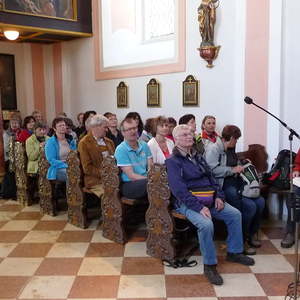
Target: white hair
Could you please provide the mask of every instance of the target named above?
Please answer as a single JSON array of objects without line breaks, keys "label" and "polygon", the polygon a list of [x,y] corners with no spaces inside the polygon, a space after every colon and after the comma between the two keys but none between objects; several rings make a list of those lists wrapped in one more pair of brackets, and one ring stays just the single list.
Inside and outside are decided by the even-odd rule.
[{"label": "white hair", "polygon": [[178,125],[173,129],[172,134],[175,140],[179,138],[178,137],[181,131],[185,130],[189,130],[189,131],[191,130],[189,126],[185,124],[182,124]]},{"label": "white hair", "polygon": [[93,127],[102,125],[103,123],[107,123],[110,121],[104,116],[99,114],[95,114],[97,115],[92,116],[89,122],[89,126],[90,128]]}]

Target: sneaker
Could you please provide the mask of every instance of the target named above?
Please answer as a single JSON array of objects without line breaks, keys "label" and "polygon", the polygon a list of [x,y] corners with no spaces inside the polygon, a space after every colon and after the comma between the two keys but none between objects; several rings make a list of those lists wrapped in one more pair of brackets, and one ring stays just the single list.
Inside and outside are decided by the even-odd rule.
[{"label": "sneaker", "polygon": [[261,241],[260,241],[257,239],[253,237],[252,237],[247,240],[247,241],[250,247],[259,248],[262,246]]},{"label": "sneaker", "polygon": [[228,251],[227,255],[226,260],[232,262],[238,263],[249,266],[254,265],[255,263],[254,259],[251,258],[247,256],[242,253],[229,253]]},{"label": "sneaker", "polygon": [[293,246],[295,242],[294,234],[292,233],[286,233],[285,237],[282,239],[281,243],[281,247],[284,248],[289,248]]},{"label": "sneaker", "polygon": [[221,285],[223,284],[223,280],[219,273],[218,272],[216,268],[216,265],[204,265],[204,274],[207,278],[209,282],[215,285]]}]

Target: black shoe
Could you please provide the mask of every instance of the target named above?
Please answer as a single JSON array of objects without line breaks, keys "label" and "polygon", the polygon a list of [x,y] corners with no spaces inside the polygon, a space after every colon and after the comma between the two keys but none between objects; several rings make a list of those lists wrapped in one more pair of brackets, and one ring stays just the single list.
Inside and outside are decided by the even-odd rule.
[{"label": "black shoe", "polygon": [[252,237],[247,240],[247,241],[250,247],[256,248],[260,248],[262,246],[261,241],[260,241],[257,239],[253,237]]},{"label": "black shoe", "polygon": [[226,260],[232,262],[238,263],[249,266],[254,265],[255,263],[254,259],[251,258],[241,253],[229,253],[228,251],[227,255]]},{"label": "black shoe", "polygon": [[292,233],[286,233],[285,237],[282,239],[281,243],[281,247],[284,248],[289,248],[293,246],[295,242],[294,234]]},{"label": "black shoe", "polygon": [[219,273],[218,272],[216,268],[216,265],[204,265],[204,274],[207,278],[209,282],[215,285],[221,285],[223,284],[223,280]]}]

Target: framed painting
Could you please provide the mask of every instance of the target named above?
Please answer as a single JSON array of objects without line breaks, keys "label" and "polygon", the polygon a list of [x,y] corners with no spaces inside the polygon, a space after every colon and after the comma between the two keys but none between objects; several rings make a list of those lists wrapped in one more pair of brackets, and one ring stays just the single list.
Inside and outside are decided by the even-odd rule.
[{"label": "framed painting", "polygon": [[156,79],[152,78],[147,85],[147,106],[150,107],[159,107],[160,105],[160,86]]},{"label": "framed painting", "polygon": [[128,88],[126,84],[122,81],[121,81],[118,86],[117,89],[117,107],[120,108],[127,108],[128,106]]},{"label": "framed painting", "polygon": [[199,85],[198,80],[195,79],[193,75],[188,75],[183,83],[183,106],[198,106],[199,104],[198,93]]},{"label": "framed painting", "polygon": [[51,18],[75,21],[77,20],[77,0],[0,0],[2,3],[2,7],[1,9],[7,12],[16,13],[35,16]]},{"label": "framed painting", "polygon": [[17,108],[16,88],[15,75],[15,66],[14,55],[2,54],[0,54],[0,91],[2,106],[2,110],[16,110]]}]

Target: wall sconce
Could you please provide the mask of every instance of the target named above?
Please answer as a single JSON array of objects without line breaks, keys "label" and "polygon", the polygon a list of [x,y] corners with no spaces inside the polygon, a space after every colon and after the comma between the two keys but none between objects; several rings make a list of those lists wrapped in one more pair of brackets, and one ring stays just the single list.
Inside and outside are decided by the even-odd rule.
[{"label": "wall sconce", "polygon": [[4,32],[4,36],[9,40],[13,41],[16,40],[19,36],[19,32],[15,30],[5,30]]}]

